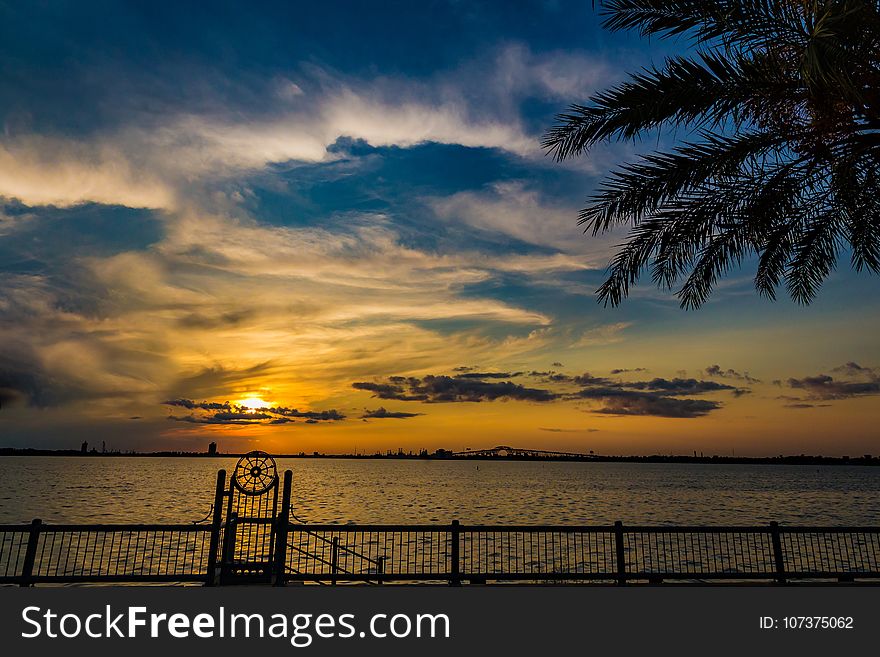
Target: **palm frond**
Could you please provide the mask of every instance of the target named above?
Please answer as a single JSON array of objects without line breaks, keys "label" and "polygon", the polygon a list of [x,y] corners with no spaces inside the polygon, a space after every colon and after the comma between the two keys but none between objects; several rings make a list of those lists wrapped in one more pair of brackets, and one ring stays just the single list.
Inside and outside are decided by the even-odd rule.
[{"label": "palm frond", "polygon": [[671,57],[660,67],[651,66],[561,114],[546,135],[542,146],[559,161],[584,154],[597,144],[613,140],[633,140],[667,129],[681,129],[687,134],[675,147],[647,154],[612,171],[591,196],[577,219],[593,236],[627,223],[631,231],[609,263],[607,278],[597,291],[599,302],[617,306],[646,269],[659,287],[676,291],[683,308],[696,308],[706,302],[722,276],[751,256],[758,256],[754,282],[759,294],[773,300],[781,283],[798,303],[810,303],[837,264],[840,254],[849,249],[854,270],[880,273],[880,0],[605,0],[600,3],[605,27],[612,30],[634,30],[644,36],[689,37],[697,47],[692,56]]}]

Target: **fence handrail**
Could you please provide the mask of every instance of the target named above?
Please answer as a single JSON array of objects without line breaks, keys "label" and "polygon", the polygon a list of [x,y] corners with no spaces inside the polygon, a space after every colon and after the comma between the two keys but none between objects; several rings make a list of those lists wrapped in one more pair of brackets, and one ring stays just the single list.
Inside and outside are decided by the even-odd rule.
[{"label": "fence handrail", "polygon": [[[765,580],[780,583],[817,578],[851,581],[855,578],[880,579],[880,526],[694,525],[576,525],[418,524],[305,524],[285,521],[281,513],[272,526],[278,537],[285,537],[284,548],[276,551],[269,566],[274,584],[282,585],[286,581],[447,581],[451,583],[496,581],[608,581],[626,584],[636,580]],[[218,514],[211,524],[42,524],[0,524],[0,582],[27,585],[44,582],[133,581],[199,581],[218,584],[218,566],[229,561],[230,541],[241,519],[232,514],[225,522]],[[330,558],[322,551],[331,546]]]},{"label": "fence handrail", "polygon": [[[211,530],[211,524],[156,523],[134,524],[121,523],[87,524],[53,524],[42,522],[40,532],[91,531],[172,531],[207,532]],[[290,522],[287,527],[300,531],[334,531],[347,532],[392,531],[451,531],[452,524],[362,524],[300,523]],[[526,532],[614,532],[614,525],[541,525],[459,524],[459,532],[505,532],[509,531]],[[623,524],[624,532],[661,533],[665,532],[682,533],[748,532],[765,533],[770,531],[770,525],[633,525]],[[786,525],[781,523],[777,526],[782,533],[880,533],[880,525],[850,526],[819,526]],[[0,524],[0,532],[31,532],[31,523],[23,524]],[[245,520],[271,525],[272,519],[255,519],[239,517],[239,521]]]},{"label": "fence handrail", "polygon": [[[451,531],[453,525],[441,524],[344,524],[322,523],[290,523],[288,528],[305,531],[373,532],[380,531]],[[459,532],[504,532],[508,531],[531,532],[587,533],[592,532],[601,533],[614,531],[615,525],[539,525],[459,524]],[[622,524],[625,532],[660,533],[666,532],[681,533],[769,533],[771,529],[770,525],[634,525]],[[811,533],[815,532],[830,533],[880,533],[880,526],[792,526],[779,524],[779,528],[782,532],[795,533]]]}]

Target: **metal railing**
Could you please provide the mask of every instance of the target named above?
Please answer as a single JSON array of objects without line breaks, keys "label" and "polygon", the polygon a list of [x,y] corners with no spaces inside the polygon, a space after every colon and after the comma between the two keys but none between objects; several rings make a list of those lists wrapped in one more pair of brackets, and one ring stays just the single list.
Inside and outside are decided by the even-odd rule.
[{"label": "metal railing", "polygon": [[23,585],[42,583],[111,582],[204,582],[207,578],[212,527],[196,525],[43,525],[38,519],[29,526],[0,526],[0,583],[17,583]]},{"label": "metal railing", "polygon": [[[455,521],[448,525],[310,525],[291,523],[282,515],[266,524],[261,541],[275,540],[274,549],[256,548],[254,554],[271,554],[271,561],[260,564],[266,581],[278,585],[297,582],[446,583],[454,585],[499,582],[559,583],[607,582],[619,584],[676,581],[694,583],[763,581],[781,583],[821,580],[880,583],[880,527],[791,527],[783,526],[717,527],[602,526],[464,526]],[[218,513],[210,525],[48,525],[36,520],[29,525],[0,525],[0,583],[27,585],[46,583],[131,582],[198,582],[208,584],[224,583],[220,577],[226,555],[236,554],[231,543],[238,534],[235,517],[223,523]]]}]

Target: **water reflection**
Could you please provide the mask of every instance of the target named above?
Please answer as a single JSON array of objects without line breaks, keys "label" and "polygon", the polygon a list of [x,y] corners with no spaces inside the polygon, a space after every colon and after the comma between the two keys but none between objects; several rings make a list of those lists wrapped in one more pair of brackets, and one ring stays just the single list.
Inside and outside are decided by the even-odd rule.
[{"label": "water reflection", "polygon": [[[294,513],[305,521],[317,523],[445,523],[455,517],[466,523],[503,524],[606,524],[618,519],[628,523],[659,524],[753,524],[776,520],[790,524],[875,525],[880,521],[880,468],[852,466],[795,466],[593,463],[486,462],[432,461],[305,459],[279,459],[279,470],[290,468],[294,473]],[[216,470],[221,467],[231,471],[236,459],[156,458],[1,457],[0,462],[0,523],[28,522],[35,517],[54,523],[186,522],[204,517],[211,503]]]}]

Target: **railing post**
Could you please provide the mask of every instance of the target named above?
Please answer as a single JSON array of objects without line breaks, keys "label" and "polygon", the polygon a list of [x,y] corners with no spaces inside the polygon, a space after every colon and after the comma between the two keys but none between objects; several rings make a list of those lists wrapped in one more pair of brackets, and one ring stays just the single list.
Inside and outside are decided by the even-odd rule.
[{"label": "railing post", "polygon": [[385,569],[385,562],[386,558],[384,555],[378,557],[376,565],[377,579],[377,585],[384,585],[384,579],[383,577]]},{"label": "railing post", "polygon": [[20,586],[25,587],[32,585],[33,568],[35,561],[42,521],[38,518],[32,520],[31,526],[28,538],[20,582]]},{"label": "railing post", "polygon": [[275,560],[273,567],[272,586],[285,586],[285,576],[288,530],[292,480],[292,470],[286,470],[284,474],[282,496],[281,509],[276,520],[276,535]]},{"label": "railing post", "polygon": [[237,512],[230,512],[226,519],[220,570],[220,583],[223,584],[230,574],[230,566],[233,560],[237,528],[238,516]]},{"label": "railing post", "polygon": [[786,584],[784,557],[782,549],[779,525],[777,521],[770,521],[770,527],[775,565],[776,579],[777,584]]},{"label": "railing post", "polygon": [[460,565],[460,524],[458,520],[454,519],[451,524],[451,551],[450,549],[451,562],[450,585],[455,586],[461,586]]},{"label": "railing post", "polygon": [[220,534],[222,526],[222,510],[225,485],[226,472],[223,468],[217,472],[210,540],[206,579],[205,586],[214,586],[218,584],[219,578],[219,573],[217,569],[217,557],[220,539]]},{"label": "railing post", "polygon": [[617,584],[621,586],[626,585],[626,566],[624,548],[624,535],[622,521],[614,521],[615,550],[615,555],[617,579]]},{"label": "railing post", "polygon": [[338,563],[339,545],[339,536],[334,536],[331,541],[331,581],[332,585],[336,585],[337,583]]}]

